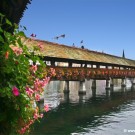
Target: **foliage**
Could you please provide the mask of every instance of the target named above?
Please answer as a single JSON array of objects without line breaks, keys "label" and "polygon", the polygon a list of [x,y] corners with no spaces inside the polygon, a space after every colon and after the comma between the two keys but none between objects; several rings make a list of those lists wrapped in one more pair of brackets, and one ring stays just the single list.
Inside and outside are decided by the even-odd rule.
[{"label": "foliage", "polygon": [[[24,32],[19,30],[17,25],[13,24],[7,19],[6,19],[4,15],[0,14],[0,134],[3,135],[27,134],[30,130],[30,126],[37,120],[42,117],[43,117],[43,114],[40,114],[40,111],[36,105],[36,104],[40,99],[40,95],[41,95],[43,91],[43,87],[47,84],[50,78],[46,75],[45,65],[42,60],[41,60],[31,52],[29,50],[23,43],[21,39],[25,36]],[[14,29],[13,33],[9,32],[9,29]],[[33,60],[33,64],[31,66],[29,60]],[[48,106],[45,106],[44,110],[48,111]],[[35,50],[39,49],[41,48],[35,48]],[[37,60],[39,64],[38,66],[37,64]]]}]

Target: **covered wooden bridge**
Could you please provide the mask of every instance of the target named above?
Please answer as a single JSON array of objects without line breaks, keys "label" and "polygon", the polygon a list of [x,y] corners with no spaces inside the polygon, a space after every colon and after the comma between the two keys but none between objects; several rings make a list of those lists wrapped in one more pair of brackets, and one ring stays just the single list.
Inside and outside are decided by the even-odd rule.
[{"label": "covered wooden bridge", "polygon": [[80,48],[77,47],[64,45],[46,41],[38,40],[27,39],[24,43],[29,47],[30,51],[33,51],[33,47],[36,46],[40,46],[42,49],[40,51],[36,51],[35,54],[38,55],[42,56],[43,59],[47,66],[48,70],[48,74],[51,67],[54,69],[56,73],[52,80],[61,80],[66,81],[67,85],[66,89],[68,90],[69,88],[69,81],[80,81],[80,84],[83,89],[83,84],[86,78],[87,79],[93,79],[92,86],[92,88],[96,88],[96,80],[106,80],[106,88],[109,89],[111,85],[112,87],[113,85],[113,79],[117,78],[122,79],[121,85],[125,88],[125,79],[128,78],[135,78],[135,61],[130,59],[125,58],[103,53],[104,52],[98,52]]},{"label": "covered wooden bridge", "polygon": [[[93,51],[76,47],[64,45],[46,41],[29,39],[25,41],[25,43],[29,48],[32,52],[34,46],[42,46],[42,50],[36,52],[36,55],[40,55],[44,56],[44,60],[47,61],[49,61],[51,66],[57,66],[57,62],[61,63],[59,62],[66,63],[62,66],[72,67],[76,66],[73,64],[81,64],[81,67],[87,67],[96,68],[100,68],[100,66],[104,66],[106,68],[118,69],[122,69],[135,70],[135,60],[133,60],[125,58],[112,55],[101,52]],[[48,62],[47,64],[49,64]]]}]

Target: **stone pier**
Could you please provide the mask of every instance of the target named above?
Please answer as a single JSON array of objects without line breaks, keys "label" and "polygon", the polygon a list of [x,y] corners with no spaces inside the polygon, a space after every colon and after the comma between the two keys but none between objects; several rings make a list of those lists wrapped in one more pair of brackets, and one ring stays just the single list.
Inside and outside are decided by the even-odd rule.
[{"label": "stone pier", "polygon": [[110,92],[113,93],[114,89],[114,79],[112,78],[110,78]]},{"label": "stone pier", "polygon": [[96,80],[94,78],[92,81],[92,87],[91,85],[92,92],[92,96],[95,97],[96,97]]},{"label": "stone pier", "polygon": [[108,80],[110,79],[106,80],[106,88],[104,89],[109,90],[110,88],[110,80]]},{"label": "stone pier", "polygon": [[126,79],[124,78],[122,78],[121,85],[121,87],[126,87]]},{"label": "stone pier", "polygon": [[132,84],[131,89],[134,90],[135,88],[135,78],[133,78],[131,82]]},{"label": "stone pier", "polygon": [[114,86],[114,79],[112,77],[110,80],[110,87],[113,88]]},{"label": "stone pier", "polygon": [[96,89],[96,80],[94,78],[92,81],[92,86],[91,87],[92,89]]},{"label": "stone pier", "polygon": [[65,93],[69,93],[70,92],[69,89],[69,81],[65,81],[64,92]]},{"label": "stone pier", "polygon": [[85,81],[80,81],[80,85],[79,94],[86,94],[86,90]]}]

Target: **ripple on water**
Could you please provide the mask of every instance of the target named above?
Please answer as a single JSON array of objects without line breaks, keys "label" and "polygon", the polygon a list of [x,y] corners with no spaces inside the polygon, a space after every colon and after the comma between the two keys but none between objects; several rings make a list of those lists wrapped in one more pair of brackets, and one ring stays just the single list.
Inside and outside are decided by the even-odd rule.
[{"label": "ripple on water", "polygon": [[91,97],[88,99],[87,97],[83,96],[81,97],[77,96],[77,97],[70,95],[65,95],[56,91],[57,90],[52,90],[54,91],[48,91],[46,95],[45,96],[45,104],[49,104],[51,111],[47,114],[45,114],[45,118],[40,122],[42,123],[38,125],[37,124],[34,132],[30,135],[123,135],[124,133],[124,129],[134,129],[135,121],[135,98],[131,96],[134,94],[135,96],[135,93],[132,94],[131,92],[127,93],[123,93],[120,91],[114,92],[114,94],[109,97],[106,96],[105,93],[101,95],[97,95],[95,98]]},{"label": "ripple on water", "polygon": [[[114,112],[108,115],[105,115],[99,118],[98,116],[95,116],[99,119],[94,121],[95,122],[90,123],[87,128],[84,128],[84,129],[86,133],[82,133],[85,135],[92,135],[90,134],[99,135],[123,135],[124,133],[124,129],[130,130],[134,130],[135,128],[135,102],[134,100],[131,104],[123,105],[123,106],[119,113],[118,112],[114,113]],[[94,125],[93,127],[94,123],[98,123],[94,128]]]}]

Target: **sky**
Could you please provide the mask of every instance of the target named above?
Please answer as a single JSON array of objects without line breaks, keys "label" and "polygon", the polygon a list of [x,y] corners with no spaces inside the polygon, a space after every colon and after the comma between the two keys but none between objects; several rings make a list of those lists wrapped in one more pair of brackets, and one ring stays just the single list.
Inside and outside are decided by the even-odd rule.
[{"label": "sky", "polygon": [[[25,11],[23,16],[20,22],[20,25],[24,26],[28,29],[24,32],[29,38],[32,33],[37,34],[36,38],[39,39],[66,45],[71,46],[74,44],[77,47],[81,47],[81,45],[90,50],[98,51],[118,56],[122,56],[123,48],[124,50],[126,58],[135,60],[135,0],[32,0],[32,3],[28,5],[28,9]],[[55,39],[56,36],[61,36],[59,35],[65,34],[65,38]],[[83,43],[79,43],[82,41],[83,39]]]}]

